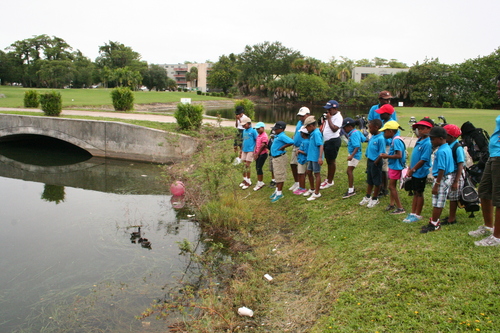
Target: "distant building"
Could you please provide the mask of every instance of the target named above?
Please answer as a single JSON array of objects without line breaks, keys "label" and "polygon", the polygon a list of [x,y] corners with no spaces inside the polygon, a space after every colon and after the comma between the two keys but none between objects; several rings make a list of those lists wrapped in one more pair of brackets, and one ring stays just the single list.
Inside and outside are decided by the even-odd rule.
[{"label": "distant building", "polygon": [[[200,90],[203,92],[207,92],[207,77],[211,69],[212,63],[194,63],[192,64],[160,64],[159,66],[163,67],[166,70],[168,77],[173,79],[176,81],[179,88],[183,88]],[[196,82],[186,81],[186,73],[190,71],[192,67],[198,68],[198,78]]]},{"label": "distant building", "polygon": [[356,82],[360,82],[368,76],[368,75],[373,74],[381,76],[390,75],[395,74],[399,72],[408,72],[410,68],[396,68],[374,67],[355,67],[352,72],[352,79]]}]

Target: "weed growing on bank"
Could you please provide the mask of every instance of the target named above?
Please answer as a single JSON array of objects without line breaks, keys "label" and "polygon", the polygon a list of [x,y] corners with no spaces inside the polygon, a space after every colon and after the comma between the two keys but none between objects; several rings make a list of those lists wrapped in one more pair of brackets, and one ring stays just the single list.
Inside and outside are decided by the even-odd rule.
[{"label": "weed growing on bank", "polygon": [[[269,197],[273,190],[267,186],[259,191],[242,190],[237,186],[241,175],[241,165],[233,165],[232,136],[229,132],[214,139],[207,138],[196,156],[186,164],[169,166],[168,175],[174,179],[179,176],[185,182],[189,201],[198,212],[197,216],[204,231],[203,237],[224,245],[224,268],[213,275],[207,275],[207,283],[201,288],[192,290],[194,303],[203,305],[190,315],[185,327],[189,331],[209,332],[234,331],[275,332],[362,332],[495,331],[500,308],[499,291],[500,271],[498,267],[499,253],[496,248],[477,248],[467,233],[482,223],[481,217],[469,218],[463,209],[457,213],[458,223],[433,233],[420,234],[419,230],[431,214],[430,187],[425,192],[424,220],[418,223],[403,223],[404,215],[390,215],[384,209],[388,204],[388,198],[383,198],[378,206],[371,209],[358,205],[365,190],[365,158],[354,172],[355,186],[358,194],[348,199],[341,198],[347,188],[346,163],[346,147],[342,146],[337,162],[335,186],[323,191],[320,199],[310,202],[286,190],[292,183],[291,172],[284,188],[285,198],[271,205]],[[237,316],[237,308],[245,306],[255,311],[254,318]],[[409,212],[412,197],[401,191],[402,204]],[[271,178],[265,164],[264,181],[268,184]],[[273,281],[265,280],[264,274],[272,275]],[[447,215],[448,204],[442,215]],[[323,167],[322,178],[326,171]]]}]

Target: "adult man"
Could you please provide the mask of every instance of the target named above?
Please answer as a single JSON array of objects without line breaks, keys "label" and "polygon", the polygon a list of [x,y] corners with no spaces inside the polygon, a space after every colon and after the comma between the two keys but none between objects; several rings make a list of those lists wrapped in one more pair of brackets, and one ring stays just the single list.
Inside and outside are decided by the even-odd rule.
[{"label": "adult man", "polygon": [[[496,119],[496,127],[494,133],[490,136],[489,151],[490,156],[486,164],[478,190],[481,201],[481,206],[484,222],[477,230],[468,233],[473,237],[490,235],[479,241],[474,242],[476,246],[496,246],[500,245],[500,114]],[[500,99],[500,75],[496,77],[497,95]],[[495,215],[494,212],[494,206],[495,208]]]},{"label": "adult man", "polygon": [[336,160],[338,153],[338,151],[341,145],[340,131],[343,121],[343,117],[338,110],[339,104],[336,100],[329,100],[324,107],[327,111],[323,116],[323,121],[324,123],[322,133],[323,131],[324,147],[324,153],[328,166],[327,175],[327,179],[320,185],[320,189],[325,189],[334,185],[334,178],[336,170]]},{"label": "adult man", "polygon": [[294,184],[288,189],[291,191],[295,191],[299,186],[299,181],[297,169],[298,168],[297,155],[296,151],[300,147],[302,139],[300,134],[300,130],[302,127],[306,118],[310,115],[310,109],[306,107],[301,107],[296,115],[299,119],[296,126],[294,137],[294,143],[291,156],[290,165],[294,179]]},{"label": "adult man", "polygon": [[237,130],[233,146],[234,146],[234,152],[239,154],[238,155],[233,164],[237,164],[241,163],[241,150],[243,139],[242,134],[243,136],[243,129],[244,131],[243,125],[240,121],[241,117],[245,116],[243,106],[237,106],[235,110],[235,127]]},{"label": "adult man", "polygon": [[[371,107],[369,112],[368,115],[368,121],[370,121],[374,119],[381,119],[383,123],[384,124],[385,123],[380,117],[380,115],[375,111],[379,109],[383,106],[383,105],[388,104],[391,102],[392,96],[390,92],[388,91],[380,91],[378,99],[379,99],[379,103]],[[391,120],[397,121],[397,116],[395,112],[391,115]]]}]

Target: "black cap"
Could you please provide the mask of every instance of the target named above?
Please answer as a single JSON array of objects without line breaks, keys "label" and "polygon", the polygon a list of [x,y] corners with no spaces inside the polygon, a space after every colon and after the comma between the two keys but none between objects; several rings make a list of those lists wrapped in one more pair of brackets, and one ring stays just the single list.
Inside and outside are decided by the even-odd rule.
[{"label": "black cap", "polygon": [[356,126],[355,125],[355,120],[351,118],[347,117],[343,119],[343,121],[342,128],[348,125]]},{"label": "black cap", "polygon": [[235,114],[238,115],[244,113],[244,109],[243,106],[237,106],[235,110]]},{"label": "black cap", "polygon": [[276,122],[274,126],[271,128],[274,130],[279,129],[283,129],[283,131],[286,127],[286,123],[283,121],[279,121],[277,122]]},{"label": "black cap", "polygon": [[447,137],[447,133],[445,129],[444,128],[440,126],[437,126],[432,128],[429,134],[430,137],[438,137],[446,139]]}]

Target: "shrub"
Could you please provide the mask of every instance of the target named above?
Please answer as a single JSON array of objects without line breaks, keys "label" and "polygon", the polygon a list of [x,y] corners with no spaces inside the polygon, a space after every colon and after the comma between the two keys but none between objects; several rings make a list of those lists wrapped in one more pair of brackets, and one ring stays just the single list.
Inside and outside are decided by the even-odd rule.
[{"label": "shrub", "polygon": [[113,89],[111,93],[112,99],[112,100],[115,111],[128,111],[133,109],[134,100],[134,96],[131,90],[127,87],[120,87]]},{"label": "shrub", "polygon": [[226,96],[229,98],[233,98],[233,94],[231,93],[230,93]]},{"label": "shrub", "polygon": [[183,89],[179,87],[177,88],[178,92],[181,92],[182,90]]},{"label": "shrub", "polygon": [[472,107],[474,109],[483,109],[483,103],[480,101],[477,100],[473,102]]},{"label": "shrub", "polygon": [[174,115],[180,128],[180,129],[184,130],[199,129],[202,124],[203,115],[204,111],[203,105],[194,105],[190,104],[178,103],[177,105],[177,109]]},{"label": "shrub", "polygon": [[202,93],[202,91],[198,90],[197,93],[197,95],[201,95]]},{"label": "shrub", "polygon": [[39,95],[37,91],[35,90],[29,90],[25,92],[24,97],[24,107],[29,108],[37,108],[39,105]]},{"label": "shrub", "polygon": [[185,88],[184,87],[183,92],[187,92],[188,90],[189,89]]},{"label": "shrub", "polygon": [[255,104],[251,101],[247,99],[242,99],[244,100],[237,100],[235,103],[235,107],[239,106],[243,106],[245,112],[244,113],[253,120],[254,120],[255,112]]},{"label": "shrub", "polygon": [[50,116],[59,116],[62,110],[62,98],[60,93],[58,92],[53,91],[49,93],[44,93],[40,95],[40,100],[41,108],[44,112],[45,115]]},{"label": "shrub", "polygon": [[449,102],[443,102],[442,107],[445,108],[451,108],[451,103]]}]

